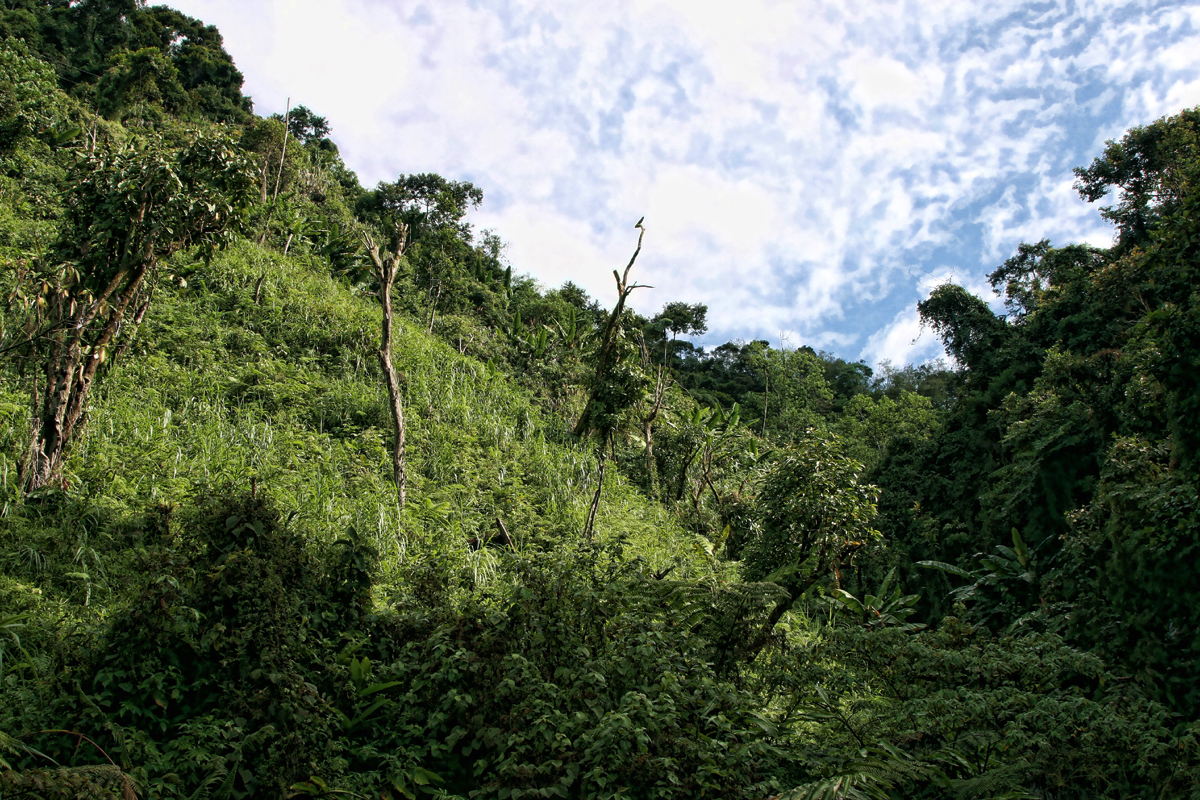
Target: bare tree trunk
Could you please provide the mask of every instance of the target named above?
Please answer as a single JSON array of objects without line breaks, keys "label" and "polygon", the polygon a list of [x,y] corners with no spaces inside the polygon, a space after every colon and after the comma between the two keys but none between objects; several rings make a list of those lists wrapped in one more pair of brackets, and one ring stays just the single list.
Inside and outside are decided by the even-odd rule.
[{"label": "bare tree trunk", "polygon": [[593,538],[595,521],[602,493],[607,461],[607,455],[609,434],[607,433],[602,441],[599,450],[599,460],[600,458],[597,487],[590,506],[583,533],[583,538],[589,540]]},{"label": "bare tree trunk", "polygon": [[436,307],[439,300],[442,289],[442,285],[438,283],[437,291],[432,300],[430,318],[427,330],[427,333],[432,334],[436,316]]},{"label": "bare tree trunk", "polygon": [[495,520],[497,526],[500,533],[511,550],[516,551],[515,545],[501,518],[497,517]]},{"label": "bare tree trunk", "polygon": [[129,333],[118,346],[110,363],[115,364],[123,355],[133,341],[140,326],[147,312],[153,297],[153,287],[152,285],[145,299],[139,306],[133,317],[131,324],[131,329]]},{"label": "bare tree trunk", "polygon": [[653,445],[653,418],[643,419],[643,437],[645,445],[645,457],[648,483],[651,499],[657,499],[660,495],[657,465]]},{"label": "bare tree trunk", "polygon": [[[654,423],[661,411],[669,381],[665,373],[666,343],[664,343],[664,362],[658,366],[652,404],[649,410],[641,417],[645,464],[650,496],[655,500],[660,496],[659,476],[654,452],[653,431]],[[642,337],[641,346],[644,367],[649,369],[651,365],[648,349]]]},{"label": "bare tree trunk", "polygon": [[[265,243],[269,230],[269,226],[273,218],[281,181],[282,171],[284,167],[289,133],[290,111],[290,96],[287,100],[287,108],[284,121],[284,134],[278,168],[271,201],[271,205],[259,240],[259,244]],[[264,203],[266,199],[266,192],[265,173],[266,167],[264,162],[264,178],[262,198]]]},{"label": "bare tree trunk", "polygon": [[685,460],[680,470],[675,497],[675,502],[680,502],[687,487],[687,475],[691,465],[703,445],[695,447]]},{"label": "bare tree trunk", "polygon": [[286,109],[284,123],[284,136],[281,148],[281,153],[272,199],[273,204],[278,196],[283,168],[284,168],[287,146],[289,136],[290,114],[290,96],[286,104]]},{"label": "bare tree trunk", "polygon": [[770,374],[768,370],[765,379],[764,402],[762,429],[761,435],[765,438],[767,426],[767,416],[769,400],[769,394]]},{"label": "bare tree trunk", "polygon": [[405,426],[401,390],[390,352],[394,319],[394,313],[391,300],[391,292],[407,241],[407,227],[402,223],[397,223],[398,243],[396,253],[381,255],[380,248],[365,230],[360,232],[376,270],[376,276],[380,284],[380,297],[383,310],[380,345],[378,354],[387,385],[396,437],[393,452],[393,478],[396,486],[399,506],[402,510],[406,503],[406,475]]},{"label": "bare tree trunk", "polygon": [[94,154],[98,137],[98,108],[95,113],[91,129],[91,139],[88,152],[90,154]]},{"label": "bare tree trunk", "polygon": [[396,436],[393,452],[393,477],[397,490],[398,503],[402,509],[406,503],[405,440],[405,427],[400,389],[398,380],[390,354],[391,334],[393,322],[393,313],[390,306],[391,294],[389,285],[383,290],[382,299],[384,307],[384,315],[379,356],[387,384]]}]

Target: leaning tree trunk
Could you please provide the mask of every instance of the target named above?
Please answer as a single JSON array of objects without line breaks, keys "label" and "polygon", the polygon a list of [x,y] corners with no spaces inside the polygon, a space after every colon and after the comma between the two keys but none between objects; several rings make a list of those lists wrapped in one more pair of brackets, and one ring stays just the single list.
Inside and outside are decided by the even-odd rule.
[{"label": "leaning tree trunk", "polygon": [[381,342],[378,354],[386,380],[395,432],[395,442],[393,452],[393,478],[397,489],[398,503],[402,509],[406,502],[406,470],[405,465],[406,455],[404,414],[398,378],[390,354],[393,320],[393,313],[391,303],[391,291],[392,285],[390,281],[382,287],[381,300],[384,309],[381,336]]},{"label": "leaning tree trunk", "polygon": [[118,357],[132,336],[122,334],[127,314],[132,313],[131,327],[135,330],[148,309],[150,293],[145,291],[164,260],[185,246],[200,245],[206,259],[225,241],[252,187],[247,161],[225,136],[200,136],[178,149],[152,143],[142,147],[124,147],[86,156],[71,170],[72,188],[65,194],[62,224],[52,256],[40,261],[41,277],[36,283],[37,304],[30,307],[37,326],[44,326],[23,343],[41,363],[44,387],[35,379],[31,446],[21,466],[21,482],[27,490],[37,490],[60,480],[66,449],[83,425],[90,392],[102,365]]},{"label": "leaning tree trunk", "polygon": [[[136,266],[119,271],[96,299],[85,305],[64,293],[54,299],[54,331],[44,367],[45,384],[29,453],[22,476],[26,491],[39,490],[60,480],[66,448],[83,420],[88,396],[107,351],[119,334],[127,310],[141,290],[145,276],[153,266],[153,256],[147,256]],[[95,333],[95,340],[87,341]]]},{"label": "leaning tree trunk", "polygon": [[595,522],[601,498],[605,476],[607,460],[607,453],[611,435],[611,431],[606,431],[601,441],[598,453],[599,465],[597,480],[597,486],[587,516],[583,533],[583,538],[589,541],[593,538]]}]

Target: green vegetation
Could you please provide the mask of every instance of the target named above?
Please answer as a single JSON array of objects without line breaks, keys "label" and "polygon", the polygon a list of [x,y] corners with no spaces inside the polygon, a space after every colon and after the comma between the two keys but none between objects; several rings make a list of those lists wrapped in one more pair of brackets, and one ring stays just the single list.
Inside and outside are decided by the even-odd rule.
[{"label": "green vegetation", "polygon": [[5,3],[0,18],[0,560],[0,797],[287,798],[1183,798],[1200,796],[1200,597],[1193,564],[1200,545],[1200,234],[1200,108],[1130,132],[1078,175],[1085,200],[1116,191],[1114,248],[1025,244],[990,277],[1010,310],[1003,318],[956,285],[940,287],[919,309],[956,363],[872,369],[809,348],[777,349],[762,341],[696,348],[708,309],[674,301],[648,319],[623,305],[637,281],[629,261],[610,312],[573,284],[546,290],[504,262],[502,241],[468,221],[484,196],[473,184],[420,173],[366,190],[342,162],[327,121],[302,105],[274,118],[255,118],[217,31],[181,13],[129,3]]}]

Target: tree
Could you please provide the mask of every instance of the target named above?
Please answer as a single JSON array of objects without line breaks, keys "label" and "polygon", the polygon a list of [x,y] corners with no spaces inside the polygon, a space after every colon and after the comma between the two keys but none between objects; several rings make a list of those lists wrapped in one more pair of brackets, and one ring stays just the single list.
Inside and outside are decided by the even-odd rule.
[{"label": "tree", "polygon": [[137,116],[144,120],[148,118],[147,105],[158,106],[169,112],[180,112],[186,108],[189,98],[179,79],[175,65],[156,47],[148,47],[133,52],[123,51],[114,56],[112,65],[99,82],[96,91],[100,112],[107,117],[114,117],[130,109],[137,109]]},{"label": "tree", "polygon": [[1143,127],[1134,127],[1120,140],[1107,142],[1104,153],[1087,168],[1077,168],[1075,188],[1087,202],[1096,202],[1114,189],[1119,190],[1118,204],[1101,208],[1101,214],[1119,228],[1117,250],[1122,253],[1148,239],[1151,231],[1174,212],[1189,191],[1194,190],[1200,156],[1200,106]]},{"label": "tree", "polygon": [[[642,437],[647,490],[652,497],[658,497],[659,491],[657,461],[654,450],[654,429],[672,382],[670,374],[665,371],[670,353],[669,348],[674,344],[678,334],[699,335],[707,330],[706,320],[707,306],[703,304],[690,305],[682,302],[671,302],[639,332],[642,372],[654,376],[654,387],[650,396],[635,400],[635,414]],[[655,359],[661,342],[661,359]],[[670,339],[665,338],[668,331],[672,334]]]},{"label": "tree", "polygon": [[463,218],[470,209],[478,207],[483,198],[483,191],[469,182],[448,180],[439,175],[428,173],[402,176],[392,183],[381,182],[374,191],[366,193],[357,203],[356,212],[359,216],[383,225],[387,219],[399,220],[406,225],[414,241],[433,231],[448,227],[461,228]]},{"label": "tree", "polygon": [[379,293],[383,314],[380,345],[378,355],[386,380],[395,431],[395,441],[393,449],[393,479],[396,486],[399,506],[403,509],[406,502],[405,427],[403,408],[403,402],[398,379],[391,357],[391,344],[394,315],[391,292],[399,268],[404,261],[404,252],[408,243],[408,228],[404,222],[396,222],[391,237],[390,252],[382,250],[367,231],[361,231],[362,238],[375,269],[375,278],[379,285]]},{"label": "tree", "polygon": [[9,39],[0,41],[0,155],[4,155],[23,137],[40,133],[57,123],[61,123],[66,116],[66,98],[58,91],[55,72],[49,65],[33,56],[24,42]]},{"label": "tree", "polygon": [[628,297],[636,288],[652,288],[629,281],[629,274],[641,250],[645,230],[640,219],[635,227],[640,231],[637,246],[623,273],[613,270],[618,292],[618,299],[603,329],[589,396],[574,430],[575,436],[584,437],[595,428],[602,433],[598,452],[600,464],[597,486],[584,529],[584,536],[590,538],[602,492],[608,446],[622,412],[631,406],[640,396],[645,379],[641,371],[633,362],[633,348],[623,330],[623,318]]},{"label": "tree", "polygon": [[222,122],[240,122],[250,116],[251,100],[242,94],[243,76],[234,64],[233,59],[223,46],[223,39],[218,29],[163,5],[145,9],[133,17],[133,23],[139,30],[139,37],[145,47],[152,43],[171,59],[178,73],[181,84],[188,91],[194,108],[208,118]]},{"label": "tree", "polygon": [[1074,607],[1070,615],[1070,629],[1112,662],[1121,666],[1168,706],[1193,717],[1200,703],[1200,601],[1196,586],[1194,562],[1200,551],[1200,489],[1195,473],[1170,467],[1169,445],[1138,436],[1117,438],[1111,445],[1092,502],[1072,513],[1063,546],[1067,559],[1061,559],[1056,581],[1074,591]]},{"label": "tree", "polygon": [[823,424],[824,417],[831,409],[834,397],[825,377],[824,363],[808,348],[781,350],[765,348],[756,355],[755,365],[764,378],[763,419],[763,435],[770,434],[781,440],[792,440],[803,435],[809,429]]},{"label": "tree", "polygon": [[[1095,627],[1081,626],[1096,648],[1116,641],[1131,672],[1138,661],[1164,675],[1162,654],[1148,654],[1132,644],[1135,621],[1154,615],[1147,610],[1175,590],[1173,568],[1194,536],[1185,512],[1160,525],[1160,487],[1193,484],[1200,443],[1200,373],[1197,221],[1200,217],[1200,114],[1194,109],[1129,132],[1077,176],[1082,198],[1095,202],[1112,190],[1118,198],[1103,214],[1117,226],[1117,245],[1105,251],[1086,245],[1024,244],[988,277],[1010,311],[1002,318],[960,287],[942,286],[919,308],[963,368],[953,409],[931,441],[894,440],[877,474],[885,491],[881,505],[894,551],[906,551],[907,558],[964,562],[970,555],[1004,544],[1015,527],[1043,568],[1038,574],[1039,624],[1064,625],[1044,609],[1075,603],[1113,612]],[[1138,587],[1103,575],[1103,570],[1136,570]],[[1193,603],[1194,597],[1180,594],[1161,605]],[[1178,609],[1167,615],[1168,625],[1185,625]],[[1145,461],[1138,452],[1161,454],[1162,464]],[[1121,470],[1153,477],[1130,480]]]},{"label": "tree", "polygon": [[918,308],[923,324],[930,325],[943,342],[948,353],[962,366],[974,371],[980,370],[989,359],[994,359],[1005,343],[1008,333],[1004,322],[993,313],[984,301],[955,284],[944,284],[933,291],[929,298],[919,303]]},{"label": "tree", "polygon": [[880,534],[870,526],[876,514],[877,488],[859,482],[862,465],[844,454],[844,445],[838,438],[811,432],[796,445],[782,452],[768,472],[756,499],[762,515],[741,553],[743,577],[748,582],[767,581],[779,584],[787,593],[768,614],[752,650],[765,646],[775,625],[806,591],[827,575],[837,579],[837,569],[848,565],[854,553]]},{"label": "tree", "polygon": [[165,259],[185,247],[198,246],[207,255],[224,243],[249,198],[252,182],[246,160],[228,138],[202,136],[175,150],[159,140],[85,156],[74,171],[59,240],[33,280],[38,289],[32,304],[37,326],[28,343],[41,360],[45,383],[39,388],[35,379],[34,406],[40,405],[29,455],[22,468],[22,482],[32,491],[58,480],[67,446],[81,427],[90,390],[112,348],[126,345],[149,307],[155,280]]},{"label": "tree", "polygon": [[[651,337],[651,350],[657,350],[657,345],[661,340],[663,363],[671,361],[679,362],[677,337],[681,335],[688,336],[698,336],[707,332],[707,306],[701,303],[689,304],[677,301],[669,303],[652,319],[646,329],[647,335]],[[683,343],[686,349],[692,346],[688,343]],[[667,332],[671,334],[670,339],[666,337]]]},{"label": "tree", "polygon": [[258,162],[256,170],[259,177],[259,203],[266,204],[275,186],[286,190],[296,172],[296,156],[288,153],[285,144],[287,136],[287,128],[282,119],[269,118],[261,120],[243,132],[240,143],[244,149],[255,154]]},{"label": "tree", "polygon": [[764,339],[745,343],[729,342],[718,346],[708,353],[698,349],[674,365],[680,384],[701,404],[728,407],[738,403],[747,417],[761,418],[766,391],[765,376],[758,366],[771,346]]},{"label": "tree", "polygon": [[[380,182],[375,190],[363,194],[356,203],[355,212],[360,219],[382,230],[391,230],[397,223],[403,223],[408,231],[407,261],[412,267],[409,277],[414,286],[425,293],[426,303],[420,307],[417,292],[406,293],[407,311],[416,315],[428,314],[428,329],[432,331],[438,311],[447,312],[446,303],[465,305],[473,291],[488,278],[496,278],[496,258],[487,258],[493,268],[483,267],[486,254],[472,245],[471,227],[464,219],[467,213],[482,202],[483,192],[469,182],[448,180],[437,174],[418,174],[399,177],[395,182]],[[475,278],[472,272],[479,272],[481,280]]]},{"label": "tree", "polygon": [[707,305],[702,303],[692,304],[677,301],[666,304],[660,313],[654,318],[654,322],[663,324],[666,330],[671,333],[673,339],[679,335],[692,336],[703,335],[707,330],[706,314],[708,310]]},{"label": "tree", "polygon": [[100,99],[108,104],[115,100],[118,107],[132,77],[143,93],[152,87],[142,81],[149,75],[152,83],[162,84],[150,91],[161,96],[164,87],[172,103],[208,119],[223,122],[241,122],[249,116],[251,101],[241,93],[243,78],[224,46],[219,30],[165,6],[146,7],[142,0],[81,0],[71,3],[45,0],[9,0],[0,11],[0,37],[22,38],[48,61],[56,65],[62,88],[91,104],[96,83],[104,84]]},{"label": "tree", "polygon": [[[314,113],[304,105],[297,105],[289,110],[286,121],[290,135],[302,145],[320,142],[328,137],[330,129],[327,119]],[[269,119],[285,122],[284,115],[274,114]]]},{"label": "tree", "polygon": [[928,440],[938,429],[939,419],[929,399],[909,391],[901,391],[896,400],[886,395],[877,400],[866,394],[856,395],[847,405],[836,427],[847,439],[856,458],[869,468],[874,468],[884,456],[890,443],[898,438]]},{"label": "tree", "polygon": [[856,397],[868,391],[874,372],[864,361],[848,362],[822,350],[817,356],[823,361],[826,382],[833,394],[832,408],[836,412],[841,412]]},{"label": "tree", "polygon": [[613,426],[616,417],[633,399],[625,389],[628,381],[615,381],[623,360],[617,357],[623,340],[622,319],[628,298],[636,288],[653,288],[643,285],[629,282],[629,274],[640,252],[645,231],[640,221],[637,226],[640,231],[636,248],[623,273],[613,270],[618,292],[618,299],[605,324],[596,358],[596,367],[591,382],[591,390],[585,406],[575,426],[574,432],[577,437],[584,437],[594,428],[601,428],[606,434]]}]

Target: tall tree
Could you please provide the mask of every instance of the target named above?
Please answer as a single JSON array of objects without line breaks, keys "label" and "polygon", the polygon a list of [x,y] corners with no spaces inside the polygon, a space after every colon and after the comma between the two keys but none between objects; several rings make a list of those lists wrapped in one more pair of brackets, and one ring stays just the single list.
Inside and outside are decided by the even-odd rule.
[{"label": "tall tree", "polygon": [[[588,399],[574,429],[575,436],[583,437],[595,428],[608,429],[611,425],[608,419],[612,417],[613,405],[612,401],[614,373],[618,364],[617,354],[622,335],[622,318],[628,298],[636,288],[653,288],[648,286],[629,282],[629,274],[641,250],[645,230],[640,219],[635,227],[640,231],[636,248],[623,273],[613,270],[618,292],[618,300],[606,321],[602,332]],[[597,426],[596,418],[603,415],[606,419]]]},{"label": "tall tree", "polygon": [[1200,160],[1200,106],[1145,126],[1132,128],[1119,140],[1106,142],[1105,152],[1088,167],[1074,170],[1078,180],[1074,187],[1086,201],[1095,202],[1116,190],[1118,203],[1101,208],[1101,214],[1117,226],[1118,234],[1117,250],[1121,253],[1148,240],[1152,231],[1175,212],[1188,194],[1195,190],[1196,165]]},{"label": "tall tree", "polygon": [[641,390],[641,374],[631,362],[632,348],[623,333],[622,320],[628,296],[638,288],[652,288],[629,281],[629,274],[640,252],[644,235],[643,218],[634,227],[640,231],[637,246],[623,273],[613,270],[618,292],[618,299],[603,328],[589,395],[574,431],[576,436],[585,437],[593,428],[602,432],[598,447],[599,469],[597,486],[590,508],[584,530],[585,537],[591,537],[602,491],[609,444],[621,412],[633,404]]},{"label": "tall tree", "polygon": [[478,207],[483,198],[482,190],[467,181],[448,180],[439,175],[429,174],[402,175],[392,183],[381,182],[373,191],[364,194],[357,203],[356,211],[360,217],[387,226],[391,224],[385,220],[399,220],[406,225],[414,242],[440,229],[449,227],[460,229],[464,226],[463,218],[470,209]]},{"label": "tall tree", "polygon": [[327,119],[314,113],[304,105],[298,105],[289,109],[286,115],[275,114],[271,115],[270,119],[286,123],[290,134],[300,145],[306,145],[310,143],[317,143],[327,138],[331,132]]},{"label": "tall tree", "polygon": [[404,261],[404,253],[408,243],[409,228],[403,221],[396,221],[393,228],[390,251],[383,251],[370,234],[364,230],[361,234],[375,271],[383,314],[380,345],[378,354],[387,385],[395,433],[395,440],[393,448],[393,479],[396,486],[399,506],[403,508],[406,503],[405,427],[402,396],[397,375],[391,357],[391,345],[394,322],[394,311],[392,301],[392,290],[399,268]]}]

